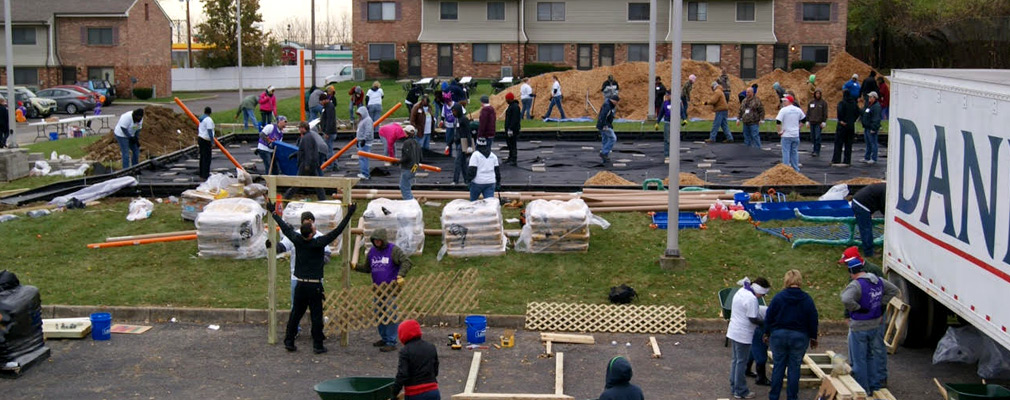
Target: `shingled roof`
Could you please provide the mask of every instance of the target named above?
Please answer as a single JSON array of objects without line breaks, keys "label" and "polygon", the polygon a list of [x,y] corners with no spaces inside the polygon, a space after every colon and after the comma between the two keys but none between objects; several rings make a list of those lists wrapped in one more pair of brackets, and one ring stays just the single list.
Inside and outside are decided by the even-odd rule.
[{"label": "shingled roof", "polygon": [[[49,21],[53,15],[124,15],[138,0],[89,0],[85,1],[77,0],[11,0],[11,13],[13,22],[42,22]],[[0,23],[4,16],[0,13]]]}]

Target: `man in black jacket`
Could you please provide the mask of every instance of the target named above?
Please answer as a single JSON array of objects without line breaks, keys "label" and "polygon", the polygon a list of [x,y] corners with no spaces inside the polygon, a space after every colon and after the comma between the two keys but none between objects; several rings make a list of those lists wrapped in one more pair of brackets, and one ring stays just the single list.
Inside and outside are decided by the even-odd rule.
[{"label": "man in black jacket", "polygon": [[[310,129],[307,122],[301,121],[298,127],[300,135],[297,152],[291,155],[298,159],[298,176],[322,176],[322,171],[320,170],[321,160],[326,155],[323,147],[324,141],[315,130]],[[290,187],[284,194],[284,198],[291,198],[299,191],[299,187]],[[325,191],[321,188],[314,188],[319,201],[326,200]]]},{"label": "man in black jacket", "polygon": [[[332,156],[334,144],[337,134],[337,129],[335,105],[336,101],[332,87],[328,89],[326,94],[320,96],[320,102],[323,108],[320,121],[322,137],[325,139],[326,146],[322,152],[328,160]],[[334,162],[329,167],[331,171],[336,171],[338,163]]]},{"label": "man in black jacket", "polygon": [[[303,223],[298,233],[283,220],[283,216],[275,211],[272,215],[282,232],[294,245],[296,260],[294,275],[297,282],[295,289],[294,302],[287,325],[284,341],[285,349],[292,352],[298,350],[294,342],[300,321],[308,307],[311,313],[311,331],[313,342],[313,353],[318,354],[324,353],[328,350],[324,347],[322,304],[324,296],[324,289],[322,284],[325,255],[325,247],[335,240],[343,231],[356,210],[356,205],[352,203],[348,207],[347,212],[337,228],[322,236],[315,237],[316,229],[312,222]],[[275,210],[275,205],[268,201],[266,205],[268,210]]]},{"label": "man in black jacket", "polygon": [[[833,157],[831,162],[833,167],[848,167],[851,163],[852,143],[853,145],[855,122],[860,118],[860,110],[854,98],[850,95],[848,91],[843,89],[843,99],[837,106],[837,111],[838,123],[834,143]],[[843,156],[843,147],[844,149],[844,159]]]},{"label": "man in black jacket", "polygon": [[869,93],[874,92],[879,92],[879,87],[876,81],[877,76],[876,71],[871,71],[869,75],[863,82],[860,88],[860,95],[863,99],[864,103],[862,104],[869,104],[868,99]]},{"label": "man in black jacket", "polygon": [[416,130],[413,126],[409,125],[403,129],[406,137],[401,148],[401,156],[399,162],[401,172],[399,186],[403,200],[409,200],[413,199],[411,188],[413,184],[417,169],[422,160],[422,153],[421,146],[416,139]]},{"label": "man in black jacket", "polygon": [[859,230],[862,246],[863,253],[866,257],[870,257],[874,255],[874,244],[872,215],[876,212],[884,213],[886,208],[885,204],[886,198],[886,183],[878,183],[869,185],[861,189],[854,194],[852,200],[852,207]]},{"label": "man in black jacket", "polygon": [[517,101],[512,93],[506,93],[506,100],[508,106],[505,112],[504,126],[506,134],[506,141],[508,149],[508,157],[504,162],[513,166],[517,166],[517,138],[519,135],[521,127],[521,118],[522,112]]},{"label": "man in black jacket", "polygon": [[396,399],[402,388],[406,400],[440,400],[440,395],[437,380],[439,365],[437,350],[435,346],[421,338],[422,334],[420,326],[416,320],[410,319],[402,322],[398,328],[398,338],[404,346],[400,351],[397,372],[393,386],[390,399]]}]

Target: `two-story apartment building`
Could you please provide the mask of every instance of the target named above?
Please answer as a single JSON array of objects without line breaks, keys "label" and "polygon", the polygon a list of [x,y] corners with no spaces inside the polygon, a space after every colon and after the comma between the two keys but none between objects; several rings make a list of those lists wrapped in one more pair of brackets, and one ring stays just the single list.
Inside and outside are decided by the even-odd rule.
[{"label": "two-story apartment building", "polygon": [[[158,96],[171,95],[171,26],[169,18],[156,0],[11,0],[14,84],[41,88],[91,79],[105,79],[114,83],[121,96],[130,92],[132,80],[137,79],[131,87],[154,87]],[[7,84],[7,70],[3,67],[0,71],[0,83]],[[5,55],[0,51],[0,66],[5,65]],[[0,39],[4,39],[4,33],[0,29]]]},{"label": "two-story apartment building", "polygon": [[[462,76],[495,77],[510,73],[518,76],[524,63],[539,62],[570,65],[581,70],[625,62],[648,60],[650,2],[643,0],[456,0],[356,0],[352,2],[355,68],[364,68],[367,76],[379,76],[378,64],[380,60],[397,59],[401,66],[401,76]],[[803,59],[826,63],[845,47],[847,0],[711,0],[707,1],[683,1],[683,57],[720,64],[728,73],[750,79],[779,68],[787,69],[790,62]],[[657,60],[666,60],[670,55],[672,0],[658,0],[657,5]]]}]

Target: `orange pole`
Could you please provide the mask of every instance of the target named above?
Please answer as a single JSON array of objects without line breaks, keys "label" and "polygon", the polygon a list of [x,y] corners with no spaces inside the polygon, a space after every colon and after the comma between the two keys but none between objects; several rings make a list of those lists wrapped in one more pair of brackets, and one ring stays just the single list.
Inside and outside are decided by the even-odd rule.
[{"label": "orange pole", "polygon": [[379,124],[389,117],[392,114],[402,106],[402,103],[396,103],[392,108],[383,114],[380,118],[373,122],[373,128],[375,128],[379,126]]},{"label": "orange pole", "polygon": [[88,248],[95,249],[119,247],[156,243],[193,240],[197,239],[197,234],[190,234],[188,235],[184,235],[154,238],[134,240],[128,240],[112,242],[94,243],[86,245]]},{"label": "orange pole", "polygon": [[[221,152],[235,165],[237,169],[245,171],[241,165],[220,142],[219,142],[215,136],[214,142]],[[184,112],[195,124],[199,126],[200,121],[178,97],[175,97],[174,100],[176,103]]]},{"label": "orange pole", "polygon": [[[347,151],[354,145],[357,143],[357,139],[353,137],[342,149],[329,159],[324,162],[319,169],[323,170],[333,163],[338,158]],[[373,122],[373,129],[377,127],[382,122],[386,119],[402,106],[402,103],[396,103],[391,109],[386,112],[377,120]]]},{"label": "orange pole", "polygon": [[298,60],[300,76],[300,99],[301,121],[306,121],[306,114],[305,107],[306,109],[305,98],[304,94],[305,92],[305,81],[304,54],[304,50],[298,50],[299,58]]},{"label": "orange pole", "polygon": [[[364,157],[371,158],[376,160],[394,163],[401,161],[396,158],[378,154],[367,152],[361,151],[356,152],[360,157]],[[419,168],[434,172],[442,172],[441,168],[425,164],[418,164]]]}]

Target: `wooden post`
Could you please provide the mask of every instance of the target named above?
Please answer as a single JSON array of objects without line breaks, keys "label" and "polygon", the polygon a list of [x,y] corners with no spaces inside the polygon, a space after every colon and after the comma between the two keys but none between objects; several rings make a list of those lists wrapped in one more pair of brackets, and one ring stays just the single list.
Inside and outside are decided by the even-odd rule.
[{"label": "wooden post", "polygon": [[[300,121],[306,121],[306,106],[304,92],[305,94],[305,82],[304,59],[304,50],[298,50],[298,61],[300,77],[300,90],[299,94],[300,102]],[[313,30],[315,29],[313,25]]]},{"label": "wooden post", "polygon": [[[343,277],[343,285],[345,289],[350,289],[351,258],[354,256],[351,241],[352,236],[350,222],[342,236],[342,254],[343,264],[341,269]],[[353,204],[352,191],[353,182],[346,182],[342,188],[343,202],[347,205]],[[341,334],[341,346],[349,346],[349,333],[346,328]]]},{"label": "wooden post", "polygon": [[[277,259],[276,256],[276,245],[279,243],[277,239],[277,225],[272,216],[267,215],[267,231],[268,239],[273,245],[267,249],[268,279],[268,344],[276,344],[277,332],[276,287]],[[272,175],[263,175],[268,187],[268,199],[275,199],[277,194],[276,176]],[[271,214],[275,210],[266,210]]]}]

